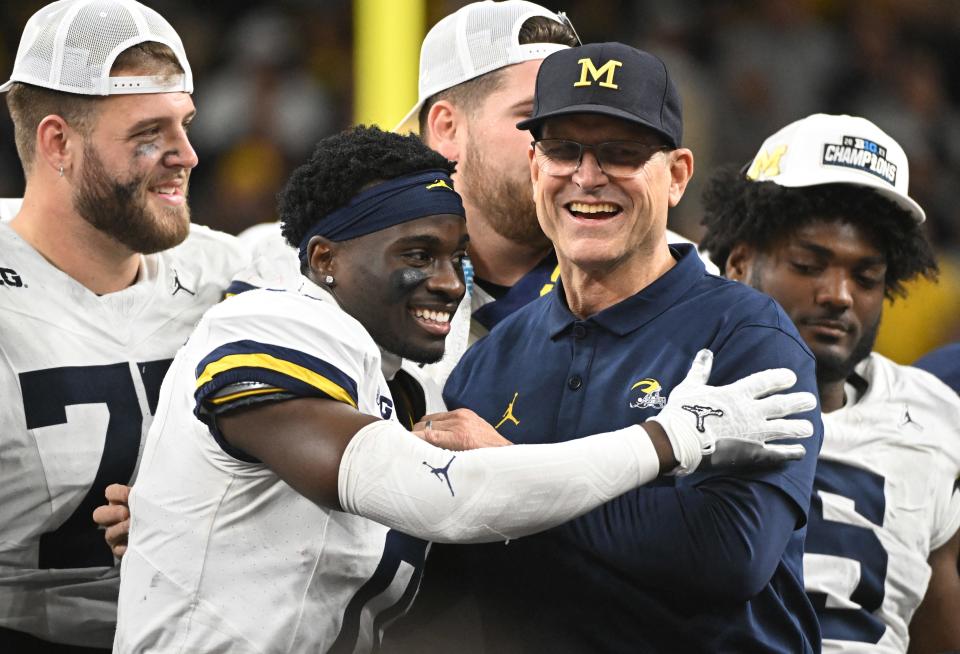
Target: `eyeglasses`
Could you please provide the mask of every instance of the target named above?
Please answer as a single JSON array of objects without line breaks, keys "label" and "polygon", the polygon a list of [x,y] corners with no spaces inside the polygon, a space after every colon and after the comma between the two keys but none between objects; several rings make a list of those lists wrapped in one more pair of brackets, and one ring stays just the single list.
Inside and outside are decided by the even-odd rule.
[{"label": "eyeglasses", "polygon": [[588,145],[565,139],[542,139],[532,142],[538,167],[546,174],[554,176],[567,176],[577,171],[581,165],[584,150],[592,150],[600,168],[606,175],[614,177],[629,177],[638,175],[655,153],[671,149],[665,145],[655,145],[634,141],[611,141]]}]

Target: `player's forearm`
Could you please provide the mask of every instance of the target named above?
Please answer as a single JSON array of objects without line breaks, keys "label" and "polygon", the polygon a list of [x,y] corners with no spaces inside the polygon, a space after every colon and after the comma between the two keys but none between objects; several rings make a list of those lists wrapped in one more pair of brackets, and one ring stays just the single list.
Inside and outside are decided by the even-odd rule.
[{"label": "player's forearm", "polygon": [[516,538],[559,525],[659,476],[661,460],[647,432],[638,426],[558,444],[516,446],[455,452],[433,447],[392,424],[387,422],[370,424],[353,437],[340,463],[339,498],[344,510],[361,515],[412,535],[440,542],[478,543]]}]

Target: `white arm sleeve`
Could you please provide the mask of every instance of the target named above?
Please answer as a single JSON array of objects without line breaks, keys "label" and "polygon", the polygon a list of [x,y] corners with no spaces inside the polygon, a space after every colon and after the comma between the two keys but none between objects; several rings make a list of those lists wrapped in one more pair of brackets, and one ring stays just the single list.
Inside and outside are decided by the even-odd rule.
[{"label": "white arm sleeve", "polygon": [[650,438],[640,425],[557,444],[504,446],[455,452],[431,446],[392,422],[378,421],[358,431],[346,448],[340,464],[338,482],[339,499],[344,510],[417,537],[438,542],[475,543],[508,540],[541,531],[573,519],[610,500],[659,476],[659,460]]}]

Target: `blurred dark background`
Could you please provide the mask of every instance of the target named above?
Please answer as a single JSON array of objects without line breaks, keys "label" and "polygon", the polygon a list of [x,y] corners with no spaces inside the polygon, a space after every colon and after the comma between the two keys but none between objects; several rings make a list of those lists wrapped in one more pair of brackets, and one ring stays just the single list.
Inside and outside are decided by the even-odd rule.
[{"label": "blurred dark background", "polygon": [[[671,228],[695,240],[699,235],[700,189],[716,165],[744,163],[753,156],[763,139],[787,123],[814,112],[858,114],[869,118],[899,141],[910,159],[910,194],[927,210],[929,234],[937,245],[944,271],[939,286],[918,286],[910,303],[898,302],[887,313],[879,349],[906,362],[939,343],[960,338],[960,151],[960,2],[953,0],[645,0],[637,3],[612,0],[546,0],[544,7],[566,10],[584,41],[618,40],[649,50],[665,59],[684,96],[685,142],[696,154],[696,176],[684,200],[671,217]],[[234,233],[275,217],[274,197],[287,173],[307,156],[318,138],[350,125],[353,118],[353,6],[349,0],[298,0],[191,3],[179,0],[147,0],[180,32],[194,71],[198,114],[191,134],[202,164],[194,171],[190,198],[195,221]],[[20,0],[0,5],[0,78],[7,79],[26,18],[46,2]],[[0,114],[0,198],[22,195],[23,180],[5,107]],[[449,0],[427,0],[427,27],[466,2]]]}]

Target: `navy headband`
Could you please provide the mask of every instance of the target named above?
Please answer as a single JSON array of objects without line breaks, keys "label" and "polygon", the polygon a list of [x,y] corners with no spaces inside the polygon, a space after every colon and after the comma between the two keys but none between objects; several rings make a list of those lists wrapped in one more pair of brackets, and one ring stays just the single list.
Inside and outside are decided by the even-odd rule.
[{"label": "navy headband", "polygon": [[355,196],[346,204],[322,218],[308,231],[299,244],[300,261],[307,262],[307,245],[313,236],[320,235],[334,241],[344,241],[385,229],[405,222],[432,215],[450,214],[466,216],[460,195],[453,190],[453,183],[447,172],[440,170],[428,170],[388,180],[363,191]]}]

